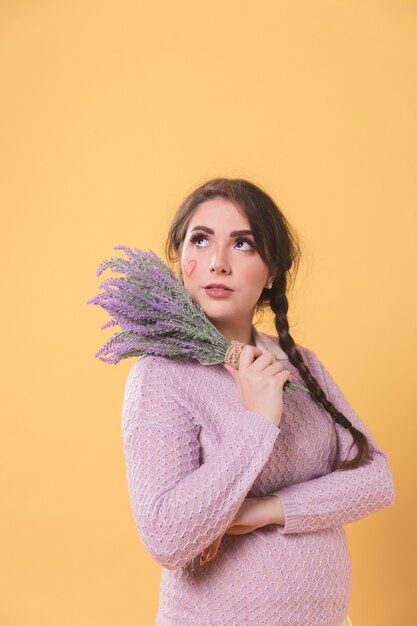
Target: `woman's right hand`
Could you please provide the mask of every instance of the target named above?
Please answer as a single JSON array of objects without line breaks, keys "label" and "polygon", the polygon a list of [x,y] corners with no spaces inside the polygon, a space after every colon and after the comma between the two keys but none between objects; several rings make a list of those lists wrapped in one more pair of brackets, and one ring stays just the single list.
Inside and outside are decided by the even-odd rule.
[{"label": "woman's right hand", "polygon": [[283,387],[285,382],[290,379],[291,374],[271,352],[263,352],[258,348],[248,344],[243,347],[239,361],[239,369],[237,370],[228,364],[222,364],[231,374],[237,383],[239,399],[246,410],[254,411],[263,415],[278,427],[281,420],[283,405]]}]

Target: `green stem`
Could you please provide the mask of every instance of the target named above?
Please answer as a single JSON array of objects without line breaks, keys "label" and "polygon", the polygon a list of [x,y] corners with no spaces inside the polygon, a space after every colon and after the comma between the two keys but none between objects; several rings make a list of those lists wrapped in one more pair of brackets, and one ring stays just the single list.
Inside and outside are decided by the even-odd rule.
[{"label": "green stem", "polygon": [[287,380],[284,384],[284,391],[289,392],[291,392],[291,390],[301,390],[310,393],[310,391],[305,387],[292,382]]}]

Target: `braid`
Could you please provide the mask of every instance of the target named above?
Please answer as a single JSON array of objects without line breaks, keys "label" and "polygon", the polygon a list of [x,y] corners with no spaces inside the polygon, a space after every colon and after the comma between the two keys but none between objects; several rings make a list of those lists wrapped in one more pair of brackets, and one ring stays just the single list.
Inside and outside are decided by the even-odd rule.
[{"label": "braid", "polygon": [[286,274],[292,268],[292,276],[295,277],[301,256],[299,238],[288,220],[269,194],[260,187],[248,180],[217,177],[206,181],[190,193],[181,204],[174,216],[165,246],[165,253],[168,260],[175,262],[180,258],[189,220],[201,203],[214,198],[222,198],[230,201],[248,219],[258,252],[261,258],[276,278],[270,289],[264,288],[255,307],[256,311],[264,311],[265,305],[270,307],[275,315],[275,325],[278,333],[280,345],[300,374],[314,401],[323,407],[334,420],[345,428],[349,429],[357,449],[356,457],[350,461],[334,462],[333,469],[352,469],[364,464],[370,454],[369,444],[365,435],[356,429],[344,415],[331,403],[304,361],[302,355],[297,349],[294,341],[290,334],[287,317],[288,305],[286,294],[287,283]]},{"label": "braid", "polygon": [[353,468],[363,464],[370,454],[368,441],[364,434],[355,428],[351,423],[329,400],[306,364],[302,356],[289,332],[289,327],[287,315],[288,309],[288,301],[286,295],[286,272],[283,272],[278,279],[274,281],[270,293],[270,306],[275,315],[275,324],[279,339],[279,343],[291,362],[297,369],[310,392],[311,396],[315,402],[323,407],[337,423],[350,430],[353,440],[349,452],[355,442],[358,451],[356,456],[351,461],[337,461],[337,455],[332,470]]}]

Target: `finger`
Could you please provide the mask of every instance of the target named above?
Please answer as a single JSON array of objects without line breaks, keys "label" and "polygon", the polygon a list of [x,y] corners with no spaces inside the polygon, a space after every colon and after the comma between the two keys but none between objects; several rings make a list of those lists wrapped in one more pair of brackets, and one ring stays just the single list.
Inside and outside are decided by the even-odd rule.
[{"label": "finger", "polygon": [[257,347],[246,344],[243,348],[240,355],[239,360],[239,371],[242,372],[253,363],[254,360],[262,354],[262,351]]},{"label": "finger", "polygon": [[200,565],[202,565],[207,562],[208,559],[207,559],[209,552],[209,547],[203,550],[200,556]]},{"label": "finger", "polygon": [[206,562],[212,560],[215,556],[217,552],[217,548],[216,548],[212,546],[209,551],[208,555],[206,559]]},{"label": "finger", "polygon": [[287,370],[282,370],[284,371],[279,372],[276,374],[274,376],[278,383],[284,385],[286,381],[290,379],[291,377],[291,372]]},{"label": "finger", "polygon": [[214,555],[216,553],[220,544],[224,533],[214,541],[209,548],[211,555],[214,551]]},{"label": "finger", "polygon": [[259,526],[255,525],[245,525],[241,524],[243,525],[238,525],[234,526],[227,531],[227,534],[236,535],[246,534],[255,530],[259,528]]},{"label": "finger", "polygon": [[201,556],[200,561],[200,565],[202,565],[206,563],[212,559],[215,555],[215,552],[214,554],[210,551],[212,550],[207,549]]},{"label": "finger", "polygon": [[276,363],[282,368],[283,367],[281,364],[271,352],[266,352],[257,357],[256,360],[251,364],[251,369],[255,372],[259,372],[263,371],[270,365]]},{"label": "finger", "polygon": [[242,534],[245,532],[246,532],[246,527],[245,527],[242,525],[236,525],[228,529],[227,534],[233,535],[237,535]]},{"label": "finger", "polygon": [[281,373],[279,372],[290,371],[286,369],[285,369],[283,365],[280,361],[276,360],[274,362],[269,365],[265,368],[265,373],[275,376],[274,375]]},{"label": "finger", "polygon": [[232,376],[235,379],[233,380],[237,380],[238,372],[239,371],[230,365],[225,363],[223,363],[223,365]]},{"label": "finger", "polygon": [[222,539],[225,533],[224,533],[219,537],[209,546],[208,551],[208,555],[206,561],[210,560],[211,559],[216,555]]},{"label": "finger", "polygon": [[219,544],[216,546],[211,548],[208,556],[207,560],[209,560],[213,559],[216,555],[218,551],[219,545],[221,544]]}]

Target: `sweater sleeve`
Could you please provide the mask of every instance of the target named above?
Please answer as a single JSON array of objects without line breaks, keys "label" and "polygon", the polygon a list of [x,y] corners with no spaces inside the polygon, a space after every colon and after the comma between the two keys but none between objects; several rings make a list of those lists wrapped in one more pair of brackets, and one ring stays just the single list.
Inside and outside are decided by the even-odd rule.
[{"label": "sweater sleeve", "polygon": [[164,357],[145,355],[132,366],[126,382],[122,414],[122,429],[129,493],[136,526],[145,547],[154,560],[167,569],[180,569],[190,562],[228,528],[256,478],[269,457],[280,429],[262,415],[251,411],[243,411],[243,418],[206,461],[200,465],[199,424],[195,423],[182,393],[184,374],[178,364]]},{"label": "sweater sleeve", "polygon": [[[309,532],[336,527],[359,520],[393,504],[395,497],[395,487],[386,452],[379,447],[374,438],[361,421],[330,374],[312,351],[303,348],[309,357],[310,368],[322,386],[328,398],[340,412],[352,422],[353,426],[365,434],[369,441],[372,458],[364,465],[353,469],[333,471],[326,475],[300,483],[291,485],[271,494],[280,497],[284,511],[285,524],[277,526],[278,531],[283,534]],[[356,447],[349,430],[334,421],[338,443],[340,459],[353,458],[356,452]]]}]

